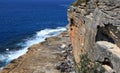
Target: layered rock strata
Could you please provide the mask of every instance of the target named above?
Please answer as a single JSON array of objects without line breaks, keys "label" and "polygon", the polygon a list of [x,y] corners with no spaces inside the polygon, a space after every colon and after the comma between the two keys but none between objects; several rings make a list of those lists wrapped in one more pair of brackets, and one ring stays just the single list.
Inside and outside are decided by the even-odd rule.
[{"label": "layered rock strata", "polygon": [[[68,16],[69,24],[68,28],[73,49],[73,54],[77,63],[81,62],[80,61],[80,55],[81,55],[87,52],[89,55],[90,59],[98,62],[102,60],[103,63],[103,59],[108,59],[111,64],[112,65],[107,65],[105,62],[104,66],[106,65],[111,68],[114,72],[112,73],[120,73],[119,62],[120,56],[119,58],[120,54],[119,52],[116,52],[120,50],[120,0],[86,0],[87,2],[80,3],[76,3],[80,1],[81,0],[77,0],[68,10]],[[109,49],[111,46],[113,50],[111,50]],[[111,73],[113,72],[109,71],[107,72]],[[108,49],[108,46],[109,44],[110,46]],[[105,42],[100,42],[100,41],[104,41]],[[111,54],[108,54],[109,53]]]},{"label": "layered rock strata", "polygon": [[[47,38],[46,41],[32,46],[30,47],[28,52],[24,55],[15,60],[14,60],[3,69],[0,73],[59,73],[61,72],[57,70],[56,71],[55,66],[62,72],[69,72],[68,61],[66,64],[66,59],[67,61],[71,60],[67,54],[72,52],[74,56],[76,63],[79,63],[80,61],[80,55],[87,53],[88,53],[89,58],[94,61],[103,65],[103,66],[106,70],[106,73],[120,73],[120,63],[119,65],[120,59],[120,0],[81,0],[84,2],[82,3],[77,3],[78,1],[82,2],[79,0],[77,0],[73,5],[72,4],[68,10],[68,18],[69,24],[67,28],[69,33],[69,36],[66,31],[57,36],[51,38]],[[72,47],[73,49],[66,53],[67,50],[65,50],[66,46],[67,48],[71,47],[68,45],[72,44]],[[60,61],[59,66],[57,63]],[[70,40],[69,38],[70,35]],[[65,67],[67,66],[68,68]]]}]

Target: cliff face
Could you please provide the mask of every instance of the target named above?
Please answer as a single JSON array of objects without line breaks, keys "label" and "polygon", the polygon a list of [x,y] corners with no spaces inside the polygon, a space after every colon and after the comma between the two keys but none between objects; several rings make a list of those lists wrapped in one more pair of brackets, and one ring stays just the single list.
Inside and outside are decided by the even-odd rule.
[{"label": "cliff face", "polygon": [[[86,53],[86,51],[89,55],[90,59],[91,59],[100,63],[103,64],[106,69],[108,73],[110,72],[120,73],[120,63],[119,65],[120,59],[120,0],[90,0],[86,3],[78,3],[76,2],[81,0],[76,0],[78,1],[74,2],[80,5],[71,5],[71,6],[68,10],[68,17],[69,23],[68,30],[70,35],[70,39],[72,44],[73,50],[73,54],[77,63],[80,61],[80,55]],[[106,62],[107,59],[107,64]]]}]

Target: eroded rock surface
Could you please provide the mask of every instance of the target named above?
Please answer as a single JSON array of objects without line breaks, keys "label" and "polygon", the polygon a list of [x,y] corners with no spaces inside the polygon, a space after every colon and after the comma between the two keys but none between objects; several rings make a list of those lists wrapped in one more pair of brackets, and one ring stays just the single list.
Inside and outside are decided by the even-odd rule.
[{"label": "eroded rock surface", "polygon": [[104,41],[100,41],[96,43],[95,46],[94,59],[98,62],[104,65],[105,67],[105,65],[111,68],[111,69],[104,67],[107,69],[109,70],[106,72],[111,73],[119,73],[120,71],[120,62],[119,64],[120,60],[120,48],[116,45],[109,42]]},{"label": "eroded rock surface", "polygon": [[[112,64],[114,64],[112,69],[114,69],[115,70],[115,73],[120,73],[120,71],[119,71],[120,69],[118,65],[119,65],[119,59],[120,59],[119,55],[120,56],[120,53],[117,52],[114,52],[114,50],[116,50],[117,51],[117,49],[114,49],[114,50],[109,50],[108,48],[106,48],[107,52],[102,50],[105,49],[105,47],[104,47],[106,45],[106,47],[107,47],[108,43],[113,43],[108,45],[112,45],[112,44],[115,44],[116,46],[117,47],[120,48],[120,0],[87,0],[88,1],[87,3],[81,3],[81,4],[77,5],[74,4],[68,9],[68,20],[69,20],[69,26],[68,26],[68,30],[69,30],[70,38],[73,47],[73,54],[77,63],[79,63],[80,60],[80,57],[79,57],[81,54],[84,54],[85,52],[88,52],[89,54],[90,59],[99,61],[106,57],[105,56],[108,56],[106,53],[108,53],[108,52],[114,52],[114,53],[111,53],[112,58],[110,60],[112,59]],[[99,42],[99,41],[105,41],[108,42],[108,43],[104,43],[104,45],[101,45],[102,46],[101,48],[95,45],[96,44],[96,42]],[[103,57],[101,58],[99,60],[98,55],[100,57],[100,56]],[[101,55],[102,52],[104,53],[104,56]],[[110,66],[107,67],[107,66],[104,67],[109,68]],[[98,53],[98,52],[101,52],[101,53]],[[113,62],[116,62],[116,63],[113,63]],[[109,73],[112,73],[112,72],[109,72]],[[78,2],[79,0],[77,0]],[[117,54],[117,56],[115,54]],[[95,52],[95,54],[94,53]]]},{"label": "eroded rock surface", "polygon": [[[70,41],[68,35],[66,35],[66,32],[65,32],[60,35],[56,37],[51,38],[47,38],[46,41],[36,45],[34,45],[31,47],[29,49],[28,53],[24,55],[13,61],[3,69],[0,73],[60,73],[59,71],[55,69],[55,64],[59,62],[57,61],[62,61],[67,59],[62,59],[66,57],[66,53],[62,53],[63,55],[61,55],[61,53],[65,46],[66,45],[72,44],[72,52],[75,58],[76,63],[79,63],[80,61],[80,55],[81,55],[87,52],[90,59],[95,61],[103,65],[103,66],[106,70],[106,73],[120,73],[120,28],[120,0],[86,0],[81,3],[77,5],[71,5],[71,6],[68,10],[68,18],[69,24],[67,27],[70,37]],[[62,70],[65,68],[61,67],[59,68]],[[80,0],[76,0],[75,4],[76,2]],[[64,57],[60,57],[63,56],[64,54]],[[59,65],[62,66],[64,65]]]},{"label": "eroded rock surface", "polygon": [[64,32],[59,35],[54,37],[48,38],[44,42],[34,45],[30,47],[28,52],[26,52],[28,53],[24,55],[13,61],[9,64],[1,71],[0,72],[1,73],[60,73],[60,71],[58,71],[55,67],[55,66],[61,59],[61,53],[62,49],[64,49],[62,45],[68,46],[70,44],[69,37],[67,33],[68,32]]}]

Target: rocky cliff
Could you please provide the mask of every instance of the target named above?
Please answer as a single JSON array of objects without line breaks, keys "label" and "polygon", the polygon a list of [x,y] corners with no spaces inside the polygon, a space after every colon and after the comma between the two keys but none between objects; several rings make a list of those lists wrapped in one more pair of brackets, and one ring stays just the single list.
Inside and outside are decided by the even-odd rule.
[{"label": "rocky cliff", "polygon": [[72,51],[75,58],[75,60],[78,64],[80,61],[80,55],[87,53],[90,59],[103,65],[103,66],[106,70],[106,73],[120,73],[120,36],[120,0],[75,0],[77,1],[73,3],[68,10],[68,17],[69,23],[68,28],[67,26],[69,32],[71,43],[72,43],[73,51]]},{"label": "rocky cliff", "polygon": [[[105,72],[106,73],[120,73],[120,24],[120,0],[75,0],[77,1],[73,3],[68,10],[68,19],[69,23],[67,27],[68,31],[69,32],[64,32],[57,36],[52,37],[48,38],[43,42],[38,44],[36,44],[30,47],[28,52],[24,55],[14,60],[9,64],[2,70],[1,69],[0,73],[60,73],[59,69],[61,72],[65,73],[75,73],[75,65],[76,66],[77,66],[81,68],[80,70],[82,71],[76,72],[77,73],[104,73],[104,72],[100,71],[95,72],[97,71],[95,70],[101,70],[99,66],[97,65],[95,66],[96,63],[100,65],[104,68],[105,68]],[[73,57],[72,58],[72,54],[75,58],[71,61]],[[73,61],[76,63],[73,67],[73,62]],[[55,68],[55,64],[56,66],[57,70]]]}]

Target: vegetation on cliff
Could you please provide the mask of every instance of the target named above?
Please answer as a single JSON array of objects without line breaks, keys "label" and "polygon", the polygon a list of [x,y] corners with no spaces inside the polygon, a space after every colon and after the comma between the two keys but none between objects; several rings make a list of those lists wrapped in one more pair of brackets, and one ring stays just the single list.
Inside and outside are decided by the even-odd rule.
[{"label": "vegetation on cliff", "polygon": [[[120,21],[119,17],[120,13],[120,0],[76,0],[68,10],[68,16],[69,24],[68,28],[70,35],[70,39],[72,44],[73,50],[72,48],[73,55],[75,59],[76,65],[75,63],[75,68],[77,72],[75,73],[104,73],[102,72],[95,72],[98,67],[100,66],[96,65],[98,63],[102,65],[105,69],[105,73],[120,73],[120,35]],[[90,58],[84,56],[86,52],[89,53]],[[95,62],[96,60],[97,62],[97,63]],[[92,67],[91,65],[92,62]],[[90,69],[89,67],[90,65]],[[87,2],[88,1],[90,2]]]},{"label": "vegetation on cliff", "polygon": [[105,73],[105,70],[102,66],[102,65],[96,62],[91,61],[90,58],[89,58],[87,53],[80,56],[80,62],[78,64],[74,61],[75,66],[74,64],[75,68],[76,73]]}]

